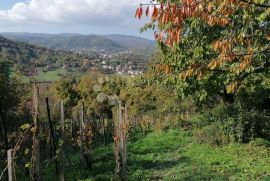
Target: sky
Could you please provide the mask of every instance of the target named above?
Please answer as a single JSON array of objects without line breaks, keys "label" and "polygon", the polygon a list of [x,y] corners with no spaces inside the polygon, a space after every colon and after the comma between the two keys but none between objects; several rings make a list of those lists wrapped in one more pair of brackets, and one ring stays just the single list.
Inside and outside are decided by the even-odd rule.
[{"label": "sky", "polygon": [[139,4],[149,2],[149,0],[0,0],[0,32],[20,32],[43,33],[70,33],[93,34],[124,34],[144,37],[146,38],[153,39],[153,32],[149,30],[148,32],[140,34],[139,29],[147,22],[151,20],[146,18],[139,20],[134,18],[135,11]]}]

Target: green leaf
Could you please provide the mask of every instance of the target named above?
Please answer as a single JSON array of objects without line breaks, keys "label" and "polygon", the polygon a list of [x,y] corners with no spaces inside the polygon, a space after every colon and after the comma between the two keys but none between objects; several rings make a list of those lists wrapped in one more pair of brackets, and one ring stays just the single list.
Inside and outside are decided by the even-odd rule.
[{"label": "green leaf", "polygon": [[27,148],[26,150],[25,148],[24,154],[27,155],[28,155],[30,151],[31,150]]},{"label": "green leaf", "polygon": [[63,139],[59,139],[58,144],[60,148],[64,143],[64,140]]},{"label": "green leaf", "polygon": [[30,126],[30,124],[23,124],[20,128],[20,129],[25,130],[29,128]]},{"label": "green leaf", "polygon": [[30,162],[29,162],[25,164],[25,168],[30,168],[31,166]]}]

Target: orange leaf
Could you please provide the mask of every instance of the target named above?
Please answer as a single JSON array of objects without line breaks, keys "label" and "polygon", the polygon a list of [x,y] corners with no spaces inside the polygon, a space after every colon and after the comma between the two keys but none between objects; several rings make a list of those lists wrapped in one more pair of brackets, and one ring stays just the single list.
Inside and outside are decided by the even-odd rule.
[{"label": "orange leaf", "polygon": [[270,32],[267,36],[267,40],[270,41]]},{"label": "orange leaf", "polygon": [[139,10],[139,8],[136,9],[135,18],[139,17],[138,16]]},{"label": "orange leaf", "polygon": [[158,15],[158,10],[155,5],[154,8],[152,16],[152,20],[155,21],[157,19]]},{"label": "orange leaf", "polygon": [[212,10],[212,3],[208,3],[208,7],[207,8],[208,12],[211,12]]}]

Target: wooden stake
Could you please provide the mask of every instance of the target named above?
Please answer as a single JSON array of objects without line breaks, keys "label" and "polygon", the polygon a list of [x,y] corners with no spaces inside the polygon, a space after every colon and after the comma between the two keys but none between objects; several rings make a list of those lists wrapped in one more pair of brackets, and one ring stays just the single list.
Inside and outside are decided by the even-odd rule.
[{"label": "wooden stake", "polygon": [[[118,116],[118,122],[115,133],[115,150],[116,164],[116,168],[115,173],[116,171],[116,175],[121,181],[125,181],[126,179],[126,165],[127,155],[126,150],[127,152],[126,145],[126,116],[125,109],[123,109],[122,104],[121,106],[121,101],[119,101]],[[123,113],[124,110],[124,114]]]},{"label": "wooden stake", "polygon": [[8,168],[8,180],[10,181],[14,181],[16,180],[15,175],[14,165],[13,158],[13,149],[11,149],[7,151]]},{"label": "wooden stake", "polygon": [[58,166],[56,156],[56,144],[54,134],[53,124],[52,123],[50,111],[49,100],[50,99],[46,98],[47,112],[48,119],[50,132],[50,141],[53,148],[53,158],[55,161],[55,166],[56,174],[58,174]]},{"label": "wooden stake", "polygon": [[102,129],[103,139],[103,143],[105,147],[106,145],[106,136],[105,125],[105,121],[104,117],[100,118],[102,119]]},{"label": "wooden stake", "polygon": [[64,109],[64,104],[65,103],[61,102],[61,131],[63,143],[61,149],[61,174],[60,178],[61,176],[61,181],[64,181],[65,179],[65,158],[66,160],[65,155],[65,124]]},{"label": "wooden stake", "polygon": [[34,132],[33,139],[33,145],[32,154],[32,158],[31,163],[32,161],[31,168],[31,180],[34,181],[40,181],[42,180],[41,176],[40,157],[40,137],[39,139],[40,133],[40,129],[38,117],[39,112],[38,105],[38,88],[35,81],[34,80],[33,91],[33,118],[34,126],[32,130],[33,134]]},{"label": "wooden stake", "polygon": [[73,124],[74,120],[73,122],[73,116],[72,116],[70,124],[70,128],[71,140],[73,137]]},{"label": "wooden stake", "polygon": [[82,103],[81,110],[80,128],[80,153],[81,165],[82,169],[84,169],[86,164],[85,165],[84,153],[85,149],[84,151],[84,117],[85,119],[84,112],[84,103]]},{"label": "wooden stake", "polygon": [[123,141],[122,154],[123,154],[122,157],[122,174],[123,180],[126,180],[127,163],[127,144],[126,146],[127,138],[126,140],[127,130],[128,123],[127,114],[127,106],[125,106],[124,111],[124,118],[122,122],[122,132],[123,136],[122,136]]}]

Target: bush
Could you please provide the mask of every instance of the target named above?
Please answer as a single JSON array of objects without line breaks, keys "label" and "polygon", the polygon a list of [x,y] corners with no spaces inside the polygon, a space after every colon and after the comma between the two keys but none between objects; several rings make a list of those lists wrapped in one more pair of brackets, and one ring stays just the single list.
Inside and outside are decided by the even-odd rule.
[{"label": "bush", "polygon": [[250,145],[255,146],[259,146],[270,147],[270,141],[268,141],[264,139],[260,138],[257,138],[253,140],[250,142]]},{"label": "bush", "polygon": [[269,131],[270,127],[270,122],[266,112],[259,111],[254,109],[247,109],[239,104],[235,104],[229,107],[219,106],[209,112],[204,114],[201,118],[200,124],[201,126],[201,130],[197,132],[196,140],[200,142],[204,142],[217,145],[229,143],[231,142],[244,143],[248,142],[256,138],[270,139],[270,135]]},{"label": "bush", "polygon": [[212,124],[197,130],[194,135],[194,141],[197,143],[201,144],[203,143],[215,146],[220,146],[228,144],[230,141],[230,137],[229,139],[228,135],[224,134],[224,132],[221,127],[219,123],[214,123]]}]

